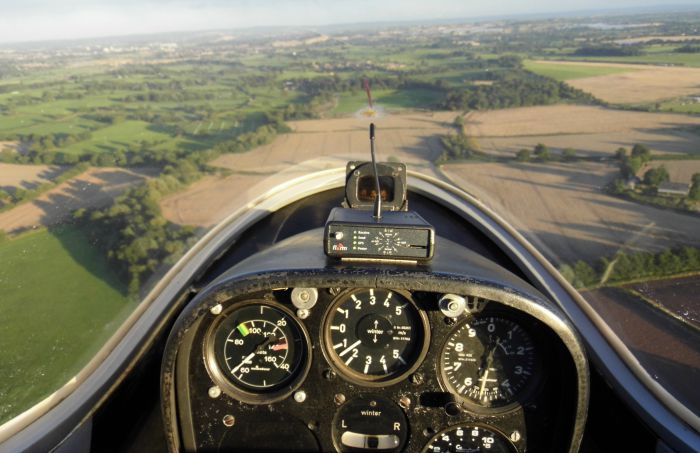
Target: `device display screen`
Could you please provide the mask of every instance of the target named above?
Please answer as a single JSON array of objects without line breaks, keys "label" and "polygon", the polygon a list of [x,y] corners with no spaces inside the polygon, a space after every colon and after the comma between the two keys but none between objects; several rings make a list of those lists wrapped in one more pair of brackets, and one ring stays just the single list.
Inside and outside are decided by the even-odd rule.
[{"label": "device display screen", "polygon": [[[374,175],[369,176],[361,176],[358,180],[357,197],[359,201],[366,202],[371,202],[375,200],[377,195],[375,180]],[[394,201],[395,182],[393,178],[389,176],[379,176],[381,191],[381,201],[392,202]]]}]

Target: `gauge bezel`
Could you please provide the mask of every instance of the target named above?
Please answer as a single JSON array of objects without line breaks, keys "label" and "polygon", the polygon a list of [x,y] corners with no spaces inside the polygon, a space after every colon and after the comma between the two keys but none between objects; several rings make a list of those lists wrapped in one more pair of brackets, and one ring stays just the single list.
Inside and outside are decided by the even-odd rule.
[{"label": "gauge bezel", "polygon": [[[300,387],[308,374],[311,367],[312,355],[312,343],[308,332],[305,326],[292,310],[277,302],[264,299],[252,299],[239,302],[234,302],[215,317],[205,334],[203,353],[203,358],[206,369],[213,382],[226,394],[242,402],[252,404],[266,404],[280,401],[287,397]],[[220,366],[216,357],[215,345],[216,333],[223,322],[234,312],[248,306],[258,306],[263,305],[282,311],[288,316],[302,334],[302,362],[289,383],[279,388],[270,391],[262,390],[257,392],[242,388],[230,379]]]},{"label": "gauge bezel", "polygon": [[[415,302],[410,292],[406,291],[383,287],[356,287],[346,289],[338,294],[329,305],[323,318],[321,325],[322,352],[324,357],[333,370],[344,379],[351,383],[367,387],[382,387],[398,383],[417,370],[423,363],[428,353],[431,336],[430,322],[427,315]],[[413,361],[405,370],[399,373],[382,376],[369,376],[351,369],[338,359],[332,350],[332,344],[330,326],[332,315],[338,306],[357,291],[364,291],[369,289],[390,291],[397,294],[406,299],[417,314],[421,324],[417,328],[422,337],[417,344],[418,352]]]},{"label": "gauge bezel", "polygon": [[505,433],[498,429],[490,425],[476,422],[466,422],[464,423],[452,425],[445,428],[436,433],[431,437],[420,451],[423,453],[432,453],[428,448],[436,439],[448,432],[461,428],[474,428],[487,429],[500,436],[505,440],[510,448],[512,453],[516,453],[520,451],[513,443]]},{"label": "gauge bezel", "polygon": [[[458,321],[448,332],[438,351],[435,366],[439,384],[441,389],[453,395],[463,408],[472,413],[489,415],[510,412],[523,406],[538,391],[544,380],[542,373],[543,352],[542,343],[534,332],[532,324],[526,316],[498,308],[490,308],[481,312],[467,315]],[[519,325],[531,339],[535,348],[532,376],[523,388],[512,397],[512,402],[498,406],[486,406],[475,402],[455,392],[448,380],[442,363],[444,350],[454,334],[466,324],[472,322],[476,319],[489,317],[500,318],[510,321]]]}]

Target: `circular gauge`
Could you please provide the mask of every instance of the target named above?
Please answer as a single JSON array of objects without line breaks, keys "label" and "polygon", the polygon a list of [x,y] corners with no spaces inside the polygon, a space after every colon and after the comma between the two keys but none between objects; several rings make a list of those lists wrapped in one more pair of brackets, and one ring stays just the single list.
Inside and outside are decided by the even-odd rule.
[{"label": "circular gauge", "polygon": [[499,453],[515,453],[516,450],[512,443],[502,434],[490,428],[476,425],[467,425],[463,426],[454,426],[446,429],[436,434],[423,449],[423,453],[445,453],[449,452],[458,453],[478,453],[482,452]]},{"label": "circular gauge", "polygon": [[415,370],[425,356],[429,342],[429,326],[427,318],[407,297],[397,292],[384,289],[357,289],[342,294],[330,307],[323,324],[323,336],[326,355],[339,373],[349,380],[366,385],[382,385],[397,382],[407,374]]},{"label": "circular gauge", "polygon": [[458,395],[465,403],[484,408],[503,408],[516,403],[533,384],[538,357],[530,334],[517,323],[509,319],[498,316],[478,316],[457,326],[452,332],[444,345],[440,355],[440,366],[442,380],[449,391]]},{"label": "circular gauge", "polygon": [[240,400],[248,402],[267,402],[283,398],[296,388],[308,370],[310,363],[308,359],[310,346],[307,334],[291,312],[283,307],[266,301],[251,301],[243,304],[237,304],[228,312],[220,315],[209,334],[207,347],[208,357],[207,362],[209,370],[218,383]]}]

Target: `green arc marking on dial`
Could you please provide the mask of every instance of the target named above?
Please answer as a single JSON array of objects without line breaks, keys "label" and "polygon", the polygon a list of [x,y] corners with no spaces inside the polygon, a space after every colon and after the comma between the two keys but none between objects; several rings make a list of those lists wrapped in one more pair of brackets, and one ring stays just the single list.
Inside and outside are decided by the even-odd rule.
[{"label": "green arc marking on dial", "polygon": [[244,337],[248,335],[249,333],[248,329],[247,328],[244,323],[242,323],[237,326],[237,329]]}]

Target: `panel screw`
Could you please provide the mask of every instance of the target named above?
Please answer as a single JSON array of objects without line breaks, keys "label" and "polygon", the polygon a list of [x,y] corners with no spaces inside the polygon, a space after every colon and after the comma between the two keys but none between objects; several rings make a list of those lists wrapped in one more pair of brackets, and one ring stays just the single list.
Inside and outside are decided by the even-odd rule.
[{"label": "panel screw", "polygon": [[447,317],[452,318],[456,318],[463,314],[466,310],[467,302],[465,298],[461,296],[453,294],[445,294],[439,301],[439,307],[442,313]]},{"label": "panel screw", "polygon": [[371,400],[369,404],[370,406],[371,407],[376,407],[377,403],[377,402],[373,400],[372,401]]},{"label": "panel screw", "polygon": [[314,431],[318,429],[319,425],[320,424],[316,421],[312,421],[307,424],[308,429]]},{"label": "panel screw", "polygon": [[344,394],[340,393],[334,395],[334,401],[336,405],[342,405],[346,400],[346,398]]},{"label": "panel screw", "polygon": [[410,376],[410,382],[415,385],[421,385],[424,381],[423,375],[420,373],[415,373]]},{"label": "panel screw", "polygon": [[411,399],[410,398],[406,396],[402,396],[399,400],[399,406],[406,410],[408,410],[409,409],[411,404]]},{"label": "panel screw", "polygon": [[306,399],[306,395],[305,391],[301,390],[300,390],[294,393],[294,400],[299,403],[303,403]]},{"label": "panel screw", "polygon": [[514,442],[518,442],[521,438],[519,431],[515,430],[510,435],[510,440]]},{"label": "panel screw", "polygon": [[318,299],[318,292],[316,288],[294,288],[291,293],[290,297],[293,304],[296,308],[301,309],[311,309],[316,303]]},{"label": "panel screw", "polygon": [[335,379],[336,375],[336,373],[331,369],[326,369],[323,373],[323,377],[327,380],[331,380]]},{"label": "panel screw", "polygon": [[297,317],[302,320],[308,318],[310,315],[310,311],[307,309],[298,309],[297,312]]},{"label": "panel screw", "polygon": [[208,393],[209,397],[214,399],[219,397],[221,394],[221,389],[217,386],[213,386],[208,389]]},{"label": "panel screw", "polygon": [[214,315],[219,315],[222,311],[222,305],[220,304],[218,304],[210,308],[210,312]]},{"label": "panel screw", "polygon": [[227,427],[232,427],[235,423],[235,417],[232,415],[228,414],[223,417],[223,424]]},{"label": "panel screw", "polygon": [[331,294],[329,295],[335,296],[339,294],[341,290],[340,288],[329,288],[328,291]]}]

